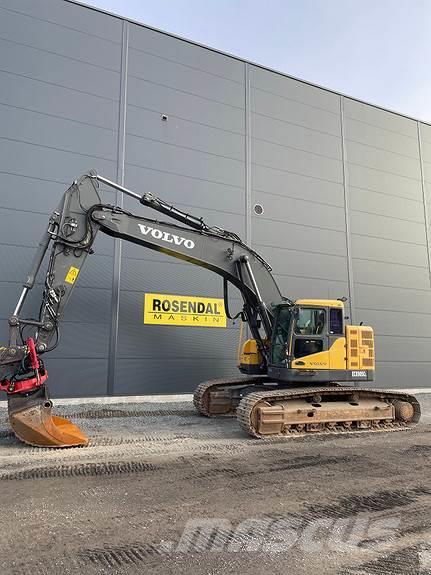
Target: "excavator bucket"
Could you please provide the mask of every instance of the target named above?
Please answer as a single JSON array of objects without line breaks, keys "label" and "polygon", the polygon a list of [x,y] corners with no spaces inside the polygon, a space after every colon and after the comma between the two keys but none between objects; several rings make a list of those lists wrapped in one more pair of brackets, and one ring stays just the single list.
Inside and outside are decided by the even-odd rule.
[{"label": "excavator bucket", "polygon": [[38,447],[67,447],[88,445],[89,438],[75,425],[65,418],[52,415],[52,404],[46,386],[44,385],[30,395],[20,395],[16,394],[8,396],[8,411],[10,424],[13,431],[20,440],[30,445]]}]

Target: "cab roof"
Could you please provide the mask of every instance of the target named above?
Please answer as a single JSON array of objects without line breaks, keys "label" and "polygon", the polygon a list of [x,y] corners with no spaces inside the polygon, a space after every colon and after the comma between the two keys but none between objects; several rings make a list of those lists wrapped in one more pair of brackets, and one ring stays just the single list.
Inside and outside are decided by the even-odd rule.
[{"label": "cab roof", "polygon": [[344,305],[343,301],[335,299],[336,300],[326,299],[299,299],[295,301],[295,305],[310,306],[330,307],[337,308],[344,308]]}]

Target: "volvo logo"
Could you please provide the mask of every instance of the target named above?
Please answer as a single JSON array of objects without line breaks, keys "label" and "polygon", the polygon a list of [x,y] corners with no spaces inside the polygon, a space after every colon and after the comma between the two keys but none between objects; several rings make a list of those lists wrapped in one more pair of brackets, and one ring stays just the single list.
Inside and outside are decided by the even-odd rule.
[{"label": "volvo logo", "polygon": [[144,236],[151,235],[154,239],[159,240],[179,246],[183,246],[182,245],[188,249],[192,249],[195,247],[195,243],[191,239],[187,239],[183,237],[163,231],[157,228],[146,226],[142,224],[138,224],[141,232]]}]

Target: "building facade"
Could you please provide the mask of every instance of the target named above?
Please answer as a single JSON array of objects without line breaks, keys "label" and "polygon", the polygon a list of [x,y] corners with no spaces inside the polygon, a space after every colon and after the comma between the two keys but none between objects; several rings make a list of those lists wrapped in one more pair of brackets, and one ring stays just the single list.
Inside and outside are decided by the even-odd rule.
[{"label": "building facade", "polygon": [[[282,291],[287,297],[346,297],[350,320],[372,325],[376,332],[377,384],[383,387],[427,387],[431,368],[430,199],[431,183],[431,126],[287,76],[130,21],[66,0],[0,0],[0,341],[7,340],[7,319],[13,310],[47,218],[72,180],[91,169],[138,192],[151,192],[215,225],[234,231],[269,261]],[[88,259],[62,323],[60,345],[46,358],[53,396],[165,393],[191,391],[201,380],[235,374],[238,326],[229,321],[226,329],[155,326],[143,324],[143,297],[147,292],[222,297],[222,279],[208,271],[100,234],[95,245],[95,254]],[[131,199],[104,189],[103,200],[144,215],[146,209]],[[37,313],[42,288],[39,282],[24,310],[28,316]],[[241,299],[234,292],[231,306],[238,311]],[[264,208],[261,214],[255,213],[256,203]]]}]

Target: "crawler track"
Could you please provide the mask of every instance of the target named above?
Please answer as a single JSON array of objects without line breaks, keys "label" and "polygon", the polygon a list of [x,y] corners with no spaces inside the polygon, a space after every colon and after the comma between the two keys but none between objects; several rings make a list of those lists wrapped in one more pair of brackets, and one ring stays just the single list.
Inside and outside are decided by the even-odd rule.
[{"label": "crawler track", "polygon": [[305,428],[298,430],[294,425],[276,436],[289,437],[294,437],[312,434],[333,433],[347,433],[406,430],[415,426],[420,418],[420,406],[415,397],[405,393],[374,389],[336,386],[331,388],[325,387],[319,388],[281,389],[282,390],[252,392],[242,399],[237,409],[237,417],[240,427],[248,434],[258,438],[269,436],[261,436],[253,422],[253,413],[258,404],[265,402],[272,404],[292,399],[306,399],[318,394],[323,398],[343,394],[354,394],[360,397],[376,396],[385,401],[392,402],[396,400],[409,402],[413,405],[414,413],[412,420],[408,422],[398,421],[393,421],[382,423],[375,423],[368,429],[361,429],[354,427],[345,427],[341,420],[339,425],[329,427],[325,426],[321,431],[309,431]]},{"label": "crawler track", "polygon": [[[225,386],[245,385],[244,386],[263,383],[270,381],[265,377],[254,376],[254,377],[245,378],[245,377],[233,379],[214,379],[203,382],[195,389],[193,397],[193,403],[198,413],[209,418],[212,415],[209,409],[209,392]],[[232,410],[233,415],[234,410]]]}]

